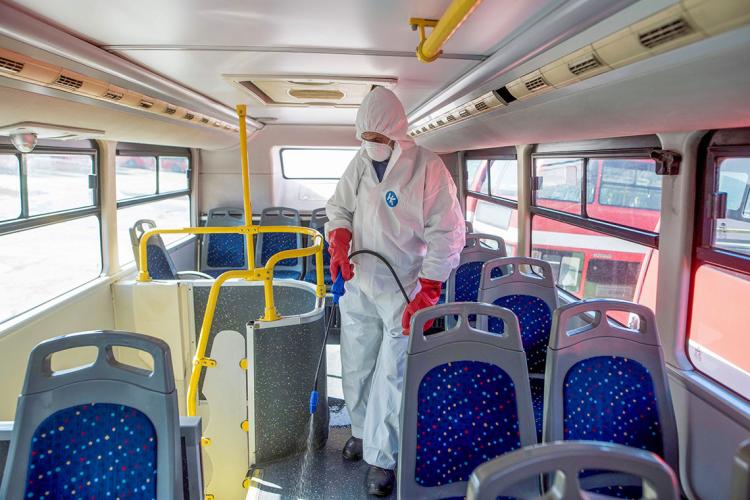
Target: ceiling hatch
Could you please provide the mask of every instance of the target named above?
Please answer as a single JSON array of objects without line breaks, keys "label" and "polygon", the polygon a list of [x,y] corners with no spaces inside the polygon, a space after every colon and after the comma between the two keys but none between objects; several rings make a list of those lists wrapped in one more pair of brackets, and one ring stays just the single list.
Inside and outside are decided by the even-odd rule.
[{"label": "ceiling hatch", "polygon": [[380,86],[391,89],[397,84],[397,78],[384,78],[362,77],[273,75],[223,75],[231,83],[251,95],[261,103],[267,106],[274,106],[355,108],[359,106],[366,95],[376,86]]}]

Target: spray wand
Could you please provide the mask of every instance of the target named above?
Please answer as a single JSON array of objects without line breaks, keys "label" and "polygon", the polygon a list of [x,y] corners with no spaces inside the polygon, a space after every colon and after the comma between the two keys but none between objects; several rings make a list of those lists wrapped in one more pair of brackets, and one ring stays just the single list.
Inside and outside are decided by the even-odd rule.
[{"label": "spray wand", "polygon": [[[337,312],[339,301],[345,292],[344,281],[342,273],[339,273],[330,290],[333,296],[333,306],[327,318],[323,343],[317,366],[313,387],[310,395],[309,406],[310,414],[314,414],[317,409],[319,395],[317,389],[323,357],[325,356],[328,336],[330,329]],[[392,266],[383,256],[376,252],[364,249],[353,252],[349,256],[350,260],[357,255],[364,254],[372,255],[382,261],[390,271],[402,294],[407,305],[409,304],[409,297],[406,291]]]}]

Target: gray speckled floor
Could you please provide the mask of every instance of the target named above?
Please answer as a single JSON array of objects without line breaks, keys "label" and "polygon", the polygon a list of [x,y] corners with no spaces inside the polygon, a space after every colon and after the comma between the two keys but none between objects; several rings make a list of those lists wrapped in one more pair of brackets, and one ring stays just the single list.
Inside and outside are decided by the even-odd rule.
[{"label": "gray speckled floor", "polygon": [[[253,471],[253,479],[247,499],[269,500],[273,499],[336,500],[340,499],[353,500],[378,498],[368,495],[364,484],[367,465],[362,461],[355,463],[344,460],[341,455],[341,449],[351,434],[348,415],[342,400],[329,399],[331,414],[331,426],[327,443],[323,449],[313,452],[309,458],[307,472],[303,478],[301,472],[304,467],[305,457],[297,457],[271,464]],[[389,498],[397,498],[394,492]]]}]

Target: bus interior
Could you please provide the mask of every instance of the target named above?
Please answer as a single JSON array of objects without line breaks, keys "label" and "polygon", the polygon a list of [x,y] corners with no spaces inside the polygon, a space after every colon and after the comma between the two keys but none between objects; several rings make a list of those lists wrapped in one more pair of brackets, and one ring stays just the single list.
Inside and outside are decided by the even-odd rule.
[{"label": "bus interior", "polygon": [[354,132],[358,106],[374,88],[387,88],[404,104],[409,140],[438,154],[453,179],[466,223],[466,245],[437,305],[414,316],[406,354],[396,486],[388,498],[631,498],[750,500],[750,0],[518,0],[182,1],[0,0],[0,327],[0,497],[7,498],[307,499],[365,499],[365,464],[344,461],[340,450],[353,431],[342,388],[340,315],[331,291],[325,206],[362,144]]}]

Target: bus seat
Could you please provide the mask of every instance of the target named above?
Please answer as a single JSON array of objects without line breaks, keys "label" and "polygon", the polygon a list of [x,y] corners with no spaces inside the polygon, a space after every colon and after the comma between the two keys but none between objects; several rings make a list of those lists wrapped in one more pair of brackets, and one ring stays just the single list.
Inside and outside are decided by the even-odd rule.
[{"label": "bus seat", "polygon": [[[502,454],[537,442],[526,364],[517,321],[511,311],[487,304],[465,303],[449,303],[424,309],[416,313],[412,319],[403,388],[398,476],[398,498],[434,498],[463,497],[470,474],[477,466]],[[502,335],[491,334],[471,327],[469,317],[482,315],[492,316],[508,323]],[[453,328],[433,334],[423,334],[424,325],[430,320],[446,316],[457,317]]]},{"label": "bus seat", "polygon": [[[138,334],[112,331],[92,331],[57,337],[38,344],[31,352],[22,392],[18,399],[15,423],[0,496],[4,499],[41,498],[49,491],[49,498],[69,497],[74,489],[77,496],[104,498],[109,491],[112,496],[183,499],[178,407],[170,350],[163,340]],[[51,357],[57,352],[80,347],[94,347],[97,351],[94,363],[67,370],[52,372]],[[113,348],[122,346],[145,352],[153,358],[153,372],[127,365],[117,361]]]},{"label": "bus seat", "polygon": [[[452,271],[446,284],[446,302],[477,302],[478,298],[482,267],[485,262],[492,259],[506,256],[506,247],[503,239],[497,236],[487,234],[473,233],[466,235],[466,244],[461,253],[458,267]],[[490,248],[482,244],[483,240],[493,242],[497,248]]]},{"label": "bus seat", "polygon": [[[324,279],[326,286],[332,286],[332,281],[329,266],[330,260],[330,256],[328,252],[328,243],[325,237],[324,230],[324,226],[328,221],[325,208],[319,208],[312,211],[310,222],[310,228],[315,229],[324,236],[323,260],[324,264]],[[313,255],[305,258],[305,273],[304,282],[317,283],[315,260],[315,256]]]},{"label": "bus seat", "polygon": [[[545,261],[523,257],[504,257],[485,262],[480,282],[479,301],[510,309],[518,318],[528,366],[537,432],[541,440],[544,396],[544,373],[553,311],[557,308],[558,298],[551,266]],[[503,323],[490,318],[488,324],[481,326],[492,333],[502,333]]]},{"label": "bus seat", "polygon": [[[205,234],[202,240],[200,270],[214,277],[231,270],[242,270],[247,268],[247,247],[245,234]],[[245,225],[244,216],[244,210],[240,208],[220,207],[211,209],[207,213],[206,227],[226,227],[241,226]]]},{"label": "bus seat", "polygon": [[[156,234],[148,239],[147,246],[147,264],[149,273],[152,279],[161,280],[194,279],[213,279],[210,275],[196,271],[177,271],[174,263],[160,235]],[[137,267],[140,269],[139,246],[143,234],[152,229],[156,229],[156,224],[153,220],[145,219],[140,219],[134,223],[133,227],[129,229],[129,233]]]},{"label": "bus seat", "polygon": [[[265,266],[269,258],[280,251],[301,248],[302,244],[301,234],[292,233],[260,233],[257,238],[256,251],[256,264],[260,267]],[[270,207],[262,210],[260,226],[301,226],[299,210],[286,207]],[[302,276],[303,266],[302,259],[298,258],[281,260],[275,267],[273,277],[283,279],[298,279]]]},{"label": "bus seat", "polygon": [[[545,377],[546,386],[544,408],[544,441],[571,440],[592,440],[616,443],[653,452],[662,457],[674,470],[678,470],[678,445],[675,419],[659,337],[653,312],[643,305],[612,299],[593,299],[559,307],[553,314]],[[639,330],[628,329],[607,318],[609,313],[619,311],[639,316]],[[631,484],[626,477],[620,487],[594,491],[598,493],[611,493],[616,490],[618,495],[641,497],[640,483]],[[582,486],[597,484],[601,471],[588,471]],[[569,330],[567,325],[583,319],[586,325]]]},{"label": "bus seat", "polygon": [[[554,495],[550,492],[535,499],[560,498],[567,500],[590,499],[595,498],[580,488],[579,471],[603,466],[610,470],[635,476],[641,480],[642,487],[650,489],[651,494],[645,498],[657,498],[661,500],[676,500],[680,498],[678,482],[674,472],[660,457],[650,452],[616,444],[591,441],[569,441],[534,445],[504,455],[480,466],[471,474],[465,500],[494,500],[501,495],[514,495],[514,486],[524,479],[538,477],[543,474],[554,473],[553,486]],[[614,498],[610,496],[597,496],[596,498]]]},{"label": "bus seat", "polygon": [[731,500],[745,500],[750,498],[750,439],[741,442],[735,457],[732,476],[732,487]]}]

